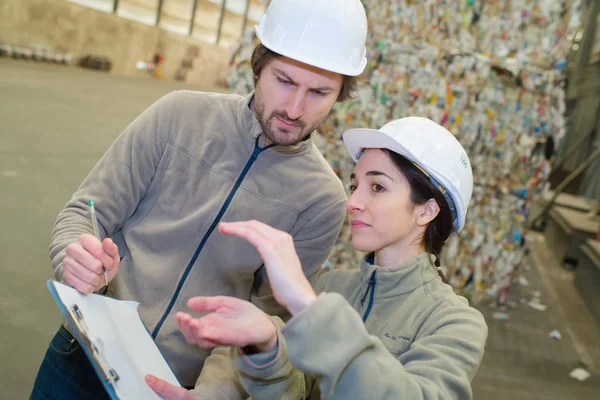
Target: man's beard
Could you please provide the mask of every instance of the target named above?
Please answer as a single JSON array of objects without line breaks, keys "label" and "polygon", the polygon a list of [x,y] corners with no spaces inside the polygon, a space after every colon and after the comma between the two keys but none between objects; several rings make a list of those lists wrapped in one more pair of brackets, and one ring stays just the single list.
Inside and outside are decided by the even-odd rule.
[{"label": "man's beard", "polygon": [[[265,115],[266,112],[264,103],[255,95],[254,102],[254,107],[257,119],[262,128],[263,131],[268,139],[273,143],[277,145],[288,146],[296,145],[302,141],[311,133],[319,127],[324,121],[320,121],[308,129],[305,129],[305,125],[300,119],[294,120],[290,119],[286,112],[282,110],[274,111],[267,117]],[[300,128],[300,134],[296,135],[289,133],[285,134],[285,129],[278,129],[273,127],[274,120],[276,117],[287,123],[292,125],[296,128]],[[277,133],[279,131],[279,136]]]}]

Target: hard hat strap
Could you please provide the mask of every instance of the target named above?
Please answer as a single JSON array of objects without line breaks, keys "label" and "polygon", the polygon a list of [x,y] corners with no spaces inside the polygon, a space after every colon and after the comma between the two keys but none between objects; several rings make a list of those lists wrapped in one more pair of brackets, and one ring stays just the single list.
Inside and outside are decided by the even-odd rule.
[{"label": "hard hat strap", "polygon": [[440,183],[418,164],[413,162],[416,167],[428,177],[431,182],[443,195],[447,202],[450,209],[454,226],[457,226],[458,220],[458,214],[456,206],[454,201],[452,197],[444,187]]}]

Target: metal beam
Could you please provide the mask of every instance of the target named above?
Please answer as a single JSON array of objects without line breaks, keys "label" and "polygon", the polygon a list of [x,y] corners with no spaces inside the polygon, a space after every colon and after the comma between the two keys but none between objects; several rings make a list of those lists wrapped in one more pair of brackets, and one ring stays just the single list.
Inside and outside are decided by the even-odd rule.
[{"label": "metal beam", "polygon": [[550,211],[556,200],[562,191],[579,175],[584,172],[595,162],[600,159],[600,147],[598,147],[581,165],[567,176],[556,188],[553,196],[543,209],[536,217],[532,219],[531,226],[535,226],[539,219],[546,215]]},{"label": "metal beam", "polygon": [[242,26],[241,29],[241,33],[240,37],[244,38],[243,37],[245,30],[248,18],[249,11],[250,5],[250,0],[246,0],[246,4],[244,13],[243,18]]},{"label": "metal beam", "polygon": [[157,12],[156,17],[156,21],[155,25],[158,26],[159,26],[161,15],[162,14],[163,0],[158,0]]},{"label": "metal beam", "polygon": [[578,48],[576,56],[575,67],[573,68],[569,77],[569,83],[566,89],[566,98],[571,99],[577,97],[577,93],[581,85],[580,85],[584,71],[589,62],[591,50],[592,49],[595,36],[597,15],[600,9],[600,0],[596,0],[591,2],[584,18],[586,19],[582,28],[583,29],[576,34],[582,33],[582,38],[577,44]]},{"label": "metal beam", "polygon": [[188,35],[190,36],[192,35],[195,22],[195,17],[197,8],[198,0],[193,0],[192,11]]},{"label": "metal beam", "polygon": [[217,33],[216,44],[219,44],[221,36],[221,32],[225,13],[227,0],[223,0],[221,7],[220,15],[219,20]]}]

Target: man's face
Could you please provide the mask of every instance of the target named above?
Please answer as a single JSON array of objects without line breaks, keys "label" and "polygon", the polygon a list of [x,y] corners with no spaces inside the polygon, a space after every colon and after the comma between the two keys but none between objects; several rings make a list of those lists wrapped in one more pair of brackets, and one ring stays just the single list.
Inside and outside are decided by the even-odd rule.
[{"label": "man's face", "polygon": [[276,57],[263,69],[257,81],[253,106],[258,120],[269,141],[278,145],[293,145],[298,143],[322,124],[328,115],[336,101],[340,92],[343,80],[342,75],[321,69],[284,57]]}]

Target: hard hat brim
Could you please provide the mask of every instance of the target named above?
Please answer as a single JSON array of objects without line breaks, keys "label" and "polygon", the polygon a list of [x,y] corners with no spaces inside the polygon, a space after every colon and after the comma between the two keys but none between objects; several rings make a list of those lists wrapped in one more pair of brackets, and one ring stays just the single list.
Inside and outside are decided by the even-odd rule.
[{"label": "hard hat brim", "polygon": [[413,162],[417,162],[415,156],[407,149],[400,144],[396,140],[380,130],[361,128],[356,128],[345,131],[343,135],[343,141],[353,160],[357,162],[363,150],[369,148],[388,149],[405,157]]}]

